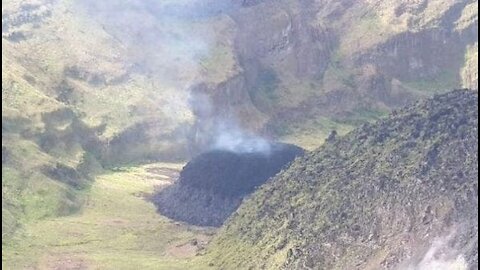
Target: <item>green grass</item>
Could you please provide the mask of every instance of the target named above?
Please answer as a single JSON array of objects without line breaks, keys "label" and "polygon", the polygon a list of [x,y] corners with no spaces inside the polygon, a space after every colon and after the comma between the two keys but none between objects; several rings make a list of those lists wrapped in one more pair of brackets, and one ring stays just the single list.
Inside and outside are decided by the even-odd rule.
[{"label": "green grass", "polygon": [[436,76],[430,79],[411,81],[403,81],[403,84],[413,92],[422,95],[430,95],[438,93],[443,93],[452,89],[460,88],[459,75],[455,70],[449,70],[441,72]]},{"label": "green grass", "polygon": [[171,247],[186,243],[200,235],[205,235],[205,231],[176,224],[157,214],[154,205],[144,199],[143,195],[154,191],[154,185],[162,184],[162,180],[146,171],[147,167],[180,169],[180,165],[174,164],[158,164],[140,167],[128,168],[108,173],[98,176],[90,191],[86,196],[85,204],[81,212],[70,216],[42,219],[34,223],[27,223],[2,250],[2,266],[6,269],[22,269],[30,267],[38,267],[38,269],[50,269],[56,267],[79,265],[93,269],[194,269],[194,264],[188,259],[181,259],[169,254],[167,250]]},{"label": "green grass", "polygon": [[325,117],[318,117],[320,118],[310,119],[300,122],[291,124],[283,128],[283,134],[280,138],[281,141],[288,143],[294,143],[308,150],[313,150],[322,145],[332,131],[336,130],[340,136],[350,132],[354,127],[352,124],[339,122]]},{"label": "green grass", "polygon": [[205,75],[208,82],[216,83],[220,83],[224,81],[229,79],[235,72],[238,72],[237,67],[235,55],[232,48],[223,44],[217,44],[207,56],[200,60],[200,64],[202,71]]},{"label": "green grass", "polygon": [[[331,143],[295,162],[272,181],[261,187],[246,201],[218,234],[210,246],[206,256],[221,269],[304,269],[305,263],[312,262],[312,269],[379,269],[389,254],[398,253],[400,257],[404,255],[397,248],[404,231],[398,227],[406,217],[398,217],[395,211],[378,211],[378,206],[394,204],[400,209],[404,209],[406,201],[413,201],[413,205],[437,205],[440,217],[449,220],[447,213],[458,210],[470,218],[470,226],[475,229],[475,216],[471,216],[472,210],[454,209],[446,205],[454,205],[458,198],[456,194],[461,194],[476,186],[475,169],[466,171],[472,172],[458,189],[439,188],[446,183],[438,179],[450,179],[456,166],[442,165],[451,162],[460,162],[462,167],[475,168],[476,158],[474,149],[460,161],[452,153],[457,151],[457,144],[467,141],[445,131],[450,130],[452,118],[457,116],[463,120],[462,128],[472,127],[478,119],[475,114],[475,96],[465,94],[460,102],[453,94],[424,105],[419,105],[413,109],[403,110],[396,116],[365,128],[360,128],[335,142]],[[429,158],[432,148],[441,145],[442,150],[440,156],[451,157],[426,175],[422,183],[411,181]],[[392,222],[387,226],[379,225],[379,232],[392,240],[385,242],[381,235],[375,244],[376,248],[364,245],[366,237],[371,233],[371,222],[376,215],[382,218],[388,213],[400,222]],[[423,206],[418,215],[414,214],[406,224],[414,234],[424,237]],[[432,138],[417,140],[414,148],[405,145],[405,141],[420,128],[422,133],[433,132]],[[467,145],[474,146],[476,128],[469,128],[466,137],[471,138]],[[431,117],[446,109],[451,109],[452,113],[439,119]],[[361,109],[360,113],[368,117],[382,113]],[[352,235],[353,225],[360,225],[361,234]],[[375,138],[387,133],[387,138],[383,143],[378,143]],[[433,187],[421,191],[425,182]],[[287,262],[301,259],[301,263],[294,265]],[[415,250],[415,244],[403,244]],[[294,256],[287,255],[293,247]],[[382,178],[392,182],[384,184]],[[465,205],[471,205],[465,197]],[[440,222],[439,231],[444,227]],[[440,192],[427,192],[433,189]]]},{"label": "green grass", "polygon": [[265,109],[270,110],[278,103],[279,97],[277,91],[280,81],[276,72],[272,69],[264,69],[260,71],[259,70],[255,88],[250,89],[250,95],[254,103],[258,106]]},{"label": "green grass", "polygon": [[467,49],[465,53],[465,64],[461,72],[463,86],[474,89],[478,89],[478,41],[472,45],[468,46],[467,45]]},{"label": "green grass", "polygon": [[288,143],[293,143],[299,145],[308,150],[314,150],[323,144],[333,130],[337,131],[338,135],[345,135],[356,127],[364,123],[373,122],[388,115],[388,111],[376,109],[364,108],[359,108],[348,115],[337,119],[325,117],[310,118],[300,122],[287,124],[278,130],[281,140]]},{"label": "green grass", "polygon": [[17,229],[21,229],[25,224],[49,217],[65,215],[72,213],[79,209],[82,202],[82,192],[71,188],[65,184],[59,182],[49,178],[41,173],[41,168],[52,165],[54,161],[53,157],[41,152],[39,148],[34,142],[22,139],[17,136],[10,134],[5,134],[2,137],[2,145],[7,151],[7,161],[2,166],[2,245],[9,241],[12,235]]},{"label": "green grass", "polygon": [[376,121],[388,115],[389,111],[385,110],[378,109],[372,108],[358,108],[351,113],[347,116],[340,119],[336,119],[335,121],[341,124],[342,124],[354,127],[360,126],[361,124],[369,122],[371,123]]},{"label": "green grass", "polygon": [[344,56],[349,55],[353,52],[357,52],[362,49],[367,48],[382,41],[386,39],[386,26],[378,15],[373,11],[369,11],[362,17],[360,17],[358,21],[356,21],[354,25],[351,25],[352,29],[350,29],[346,32],[344,37],[342,38],[339,50],[340,54]]}]

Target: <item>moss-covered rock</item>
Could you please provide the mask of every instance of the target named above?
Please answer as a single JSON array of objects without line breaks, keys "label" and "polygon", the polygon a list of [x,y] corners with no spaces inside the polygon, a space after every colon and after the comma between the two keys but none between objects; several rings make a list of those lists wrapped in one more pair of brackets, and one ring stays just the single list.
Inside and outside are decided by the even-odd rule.
[{"label": "moss-covered rock", "polygon": [[456,90],[395,112],[389,118],[373,124],[366,124],[343,137],[333,140],[312,153],[294,162],[290,168],[280,174],[251,196],[228,221],[212,245],[207,257],[217,269],[396,269],[400,264],[415,265],[420,262],[432,243],[443,237],[443,244],[439,249],[441,254],[451,256],[440,260],[456,262],[457,258],[468,265],[468,269],[476,269],[478,265],[478,214],[478,96],[475,92]]}]

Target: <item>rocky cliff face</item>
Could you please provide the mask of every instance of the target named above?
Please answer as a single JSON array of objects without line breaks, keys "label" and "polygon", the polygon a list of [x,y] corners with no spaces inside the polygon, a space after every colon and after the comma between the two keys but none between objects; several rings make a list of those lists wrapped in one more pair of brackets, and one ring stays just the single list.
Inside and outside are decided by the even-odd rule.
[{"label": "rocky cliff face", "polygon": [[375,124],[364,125],[342,138],[332,138],[326,145],[298,160],[287,170],[281,173],[251,196],[229,220],[214,242],[206,258],[210,260],[216,269],[478,269],[478,263],[478,103],[478,94],[469,91],[457,90],[395,112],[390,117]]},{"label": "rocky cliff face", "polygon": [[[431,96],[434,92],[463,85],[478,88],[478,2],[469,0],[413,1],[292,0],[234,1],[225,0],[199,1],[110,1],[10,0],[2,4],[2,123],[10,127],[2,129],[2,136],[12,140],[6,147],[15,155],[20,144],[26,143],[35,154],[52,162],[68,163],[73,167],[79,165],[83,155],[91,154],[78,135],[66,136],[55,151],[46,152],[38,143],[44,132],[44,116],[57,111],[72,112],[71,118],[91,132],[89,136],[102,149],[94,154],[106,165],[172,159],[185,159],[205,148],[202,138],[209,137],[208,130],[227,119],[248,130],[283,139],[310,148],[319,147],[333,128],[343,134],[362,123],[377,118],[392,109],[421,96]],[[197,114],[195,103],[208,103],[208,113]]]},{"label": "rocky cliff face", "polygon": [[[165,129],[149,129],[150,136],[168,144],[173,142],[167,138],[179,127],[198,129],[186,100],[189,93],[206,93],[211,99],[212,112],[233,117],[246,128],[279,137],[278,129],[301,133],[313,121],[323,118],[331,119],[338,127],[367,108],[383,113],[423,95],[430,95],[433,90],[464,86],[475,88],[477,44],[478,14],[476,1],[329,1],[246,1],[239,3],[233,1],[217,0],[204,3],[193,1],[175,3],[148,1],[140,2],[126,1],[111,2],[11,1],[2,6],[2,31],[5,48],[2,52],[24,70],[14,73],[36,79],[35,87],[48,97],[60,98],[60,102],[75,107],[86,121],[95,125],[108,122],[103,138],[110,139],[131,128],[153,121],[161,122]],[[295,124],[300,124],[299,130],[290,128]],[[282,115],[294,115],[285,121]],[[323,104],[313,109],[311,103]],[[320,127],[320,133],[330,133]],[[323,141],[318,137],[317,147]],[[342,97],[333,100],[329,96]]]},{"label": "rocky cliff face", "polygon": [[[421,95],[429,95],[432,90],[462,86],[461,71],[466,64],[465,55],[475,55],[467,52],[478,40],[478,20],[475,14],[476,2],[464,1],[457,2],[447,1],[408,3],[404,1],[353,1],[306,1],[299,3],[288,1],[273,2],[266,1],[252,8],[240,10],[232,16],[239,26],[236,45],[240,61],[246,71],[250,89],[256,90],[253,101],[261,110],[273,115],[296,108],[301,108],[306,100],[322,98],[329,93],[348,92],[347,98],[330,103],[326,106],[342,108],[334,113],[329,113],[325,106],[312,112],[299,113],[299,118],[317,117],[321,115],[331,117],[367,106],[375,107],[379,110],[401,106]],[[270,90],[270,95],[259,95],[262,70],[269,70],[278,79]],[[268,97],[276,101],[275,106],[268,106]],[[476,85],[467,80],[462,84]]]},{"label": "rocky cliff face", "polygon": [[305,123],[305,127],[292,131],[301,133],[303,128],[309,128],[309,119],[330,118],[338,125],[356,116],[367,108],[375,111],[384,112],[403,105],[422,96],[430,96],[433,92],[464,86],[476,89],[475,75],[477,66],[470,59],[476,59],[478,35],[477,1],[419,1],[414,3],[406,1],[255,1],[257,2],[229,9],[225,13],[232,21],[232,48],[241,71],[234,80],[241,76],[244,83],[234,86],[238,89],[231,92],[211,85],[212,92],[234,93],[243,92],[249,94],[249,98],[237,99],[238,95],[227,95],[215,101],[215,106],[228,107],[232,100],[254,109],[247,115],[239,113],[241,122],[253,129],[260,130],[273,136],[278,135],[277,129],[286,129],[294,123]]}]

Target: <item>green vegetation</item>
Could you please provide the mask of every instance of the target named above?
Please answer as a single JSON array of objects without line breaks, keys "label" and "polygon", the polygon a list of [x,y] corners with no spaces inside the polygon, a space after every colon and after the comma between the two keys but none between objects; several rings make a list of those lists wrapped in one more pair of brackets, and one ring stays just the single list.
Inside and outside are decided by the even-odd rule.
[{"label": "green vegetation", "polygon": [[[42,168],[47,168],[52,161],[52,157],[45,154],[39,150],[37,145],[30,141],[14,139],[3,137],[3,141],[2,149],[5,149],[5,160],[2,164],[2,246],[10,242],[13,234],[17,229],[21,229],[23,225],[42,219],[72,214],[78,210],[82,203],[82,195],[88,188],[83,191],[74,189],[70,185],[53,180],[42,173]],[[23,166],[16,165],[21,163]]]},{"label": "green vegetation", "polygon": [[346,116],[337,119],[337,122],[350,125],[353,128],[361,125],[367,123],[372,123],[388,116],[389,112],[385,110],[378,109],[372,108],[357,108],[350,113]]},{"label": "green vegetation", "polygon": [[274,70],[268,69],[261,71],[258,76],[259,76],[258,81],[258,91],[253,92],[256,94],[264,95],[270,100],[274,100],[275,98],[275,91],[278,86],[279,80]]},{"label": "green vegetation", "polygon": [[386,32],[387,27],[377,14],[375,14],[376,11],[366,9],[364,15],[360,17],[360,20],[355,22],[342,38],[342,42],[339,51],[340,54],[344,56],[349,55],[353,52],[358,51],[376,44],[384,40],[386,40],[388,31]]},{"label": "green vegetation", "polygon": [[351,131],[356,127],[362,124],[376,121],[388,115],[388,111],[368,108],[359,108],[344,116],[340,117],[321,117],[290,123],[286,123],[282,126],[277,127],[278,130],[274,132],[276,133],[282,141],[299,145],[309,150],[314,150],[322,145],[331,133],[332,131],[336,131],[341,136],[346,134]]},{"label": "green vegetation", "polygon": [[[422,254],[437,237],[443,236],[453,220],[461,222],[462,230],[456,231],[455,240],[463,247],[462,254],[472,268],[476,266],[476,245],[469,245],[472,235],[477,235],[478,204],[471,204],[478,199],[478,93],[464,90],[458,90],[415,104],[373,124],[365,124],[344,136],[329,142],[305,157],[297,160],[291,166],[261,188],[246,201],[217,235],[203,259],[214,264],[214,269],[302,269],[306,266],[315,269],[379,269],[382,262],[393,266],[406,259],[404,249]],[[423,240],[416,242],[403,241],[406,227],[410,238]]]},{"label": "green vegetation", "polygon": [[289,124],[289,125],[279,129],[280,139],[285,142],[300,145],[308,150],[314,150],[323,144],[331,132],[335,130],[340,135],[344,135],[351,131],[354,127],[351,123],[335,121],[325,117],[322,117],[317,119],[309,119],[301,122]]},{"label": "green vegetation", "polygon": [[[11,18],[5,20],[5,31],[20,31],[32,36],[18,44],[2,38],[2,151],[2,230],[2,244],[8,244],[16,231],[37,221],[71,214],[80,211],[93,177],[102,170],[99,162],[106,142],[139,122],[161,119],[162,128],[157,131],[162,135],[171,133],[179,123],[188,122],[190,116],[185,113],[185,93],[180,93],[167,82],[159,83],[159,77],[151,78],[137,73],[127,74],[126,58],[118,59],[119,55],[127,55],[123,46],[95,20],[76,15],[82,13],[74,1],[61,1],[52,5],[41,2],[30,6],[28,1],[9,1],[2,4],[2,17]],[[174,106],[177,113],[166,116],[164,111],[173,111],[167,105]],[[160,142],[162,151],[168,147],[169,140]],[[164,100],[177,100],[179,104],[170,104]],[[42,20],[34,21],[39,15]],[[16,19],[17,23],[8,24]]]},{"label": "green vegetation", "polygon": [[430,96],[433,94],[444,93],[452,89],[458,88],[460,85],[459,79],[459,75],[455,70],[445,71],[441,72],[433,78],[426,80],[408,81],[404,81],[403,84],[410,90],[418,94],[426,96]]},{"label": "green vegetation", "polygon": [[258,73],[256,82],[255,87],[249,90],[252,101],[257,107],[262,108],[266,108],[267,110],[271,110],[276,102],[277,102],[279,97],[276,91],[279,85],[280,81],[277,74],[276,74],[275,70],[266,68],[268,69],[263,69]]},{"label": "green vegetation", "polygon": [[205,57],[200,61],[200,65],[202,69],[202,73],[206,75],[206,80],[211,83],[221,83],[235,75],[238,71],[238,69],[236,61],[236,57],[231,47],[227,46],[223,44],[217,44],[217,46]]},{"label": "green vegetation", "polygon": [[469,46],[468,45],[465,55],[465,65],[461,71],[461,75],[464,87],[467,87],[473,89],[478,89],[478,42],[474,44]]},{"label": "green vegetation", "polygon": [[[147,201],[148,194],[153,193],[155,185],[166,185],[170,179],[166,176],[151,172],[165,168],[179,170],[182,164],[154,164],[139,167],[122,169],[117,172],[107,172],[97,177],[89,192],[85,194],[85,203],[83,209],[76,214],[62,217],[42,218],[34,223],[27,223],[2,250],[2,266],[8,269],[23,269],[31,267],[38,267],[38,269],[67,268],[77,267],[92,269],[199,269],[188,259],[195,255],[197,247],[187,245],[194,239],[206,241],[211,233],[206,229],[199,229],[174,223],[156,213],[154,205]],[[42,194],[42,199],[48,199],[48,194]]]},{"label": "green vegetation", "polygon": [[[371,87],[363,85],[362,65],[355,62],[358,55],[371,59],[377,48],[406,33],[423,33],[427,36],[437,30],[440,22],[456,19],[450,29],[459,42],[478,21],[478,3],[466,3],[461,13],[453,12],[459,18],[449,18],[451,9],[462,6],[451,0],[426,1],[427,5],[417,4],[424,1],[378,1],[327,1],[319,9],[306,12],[310,7],[290,0],[268,3],[204,19],[194,19],[173,23],[144,8],[134,0],[127,0],[107,11],[89,10],[84,7],[97,1],[55,1],[9,0],[2,4],[2,120],[2,229],[3,265],[13,269],[32,266],[45,269],[91,266],[102,269],[141,266],[145,268],[193,269],[192,262],[167,255],[170,244],[189,240],[198,232],[181,226],[173,227],[164,218],[155,216],[151,205],[128,192],[150,192],[152,183],[143,179],[150,176],[140,164],[160,159],[180,160],[186,156],[186,142],[177,138],[195,121],[188,107],[189,86],[205,83],[212,95],[215,90],[227,92],[221,106],[249,91],[251,99],[235,100],[239,120],[259,129],[279,112],[292,111],[298,114],[296,120],[279,124],[276,133],[283,141],[296,143],[313,150],[322,144],[333,129],[342,135],[362,124],[383,117],[383,111],[350,107],[352,101],[387,109],[385,104],[362,91]],[[433,95],[437,90],[457,86],[461,75],[465,86],[478,87],[478,43],[467,47],[464,59],[445,59],[456,63],[435,78],[424,81],[401,80],[400,84],[407,87],[414,98]],[[282,264],[292,245],[286,234],[271,235],[256,248],[237,235],[231,237],[240,254],[269,252],[268,260],[273,268]],[[329,104],[331,108],[311,112],[308,101],[346,89],[350,98]],[[256,74],[258,80],[251,89],[243,89],[242,83],[231,85],[239,89],[225,89],[231,79],[250,80],[242,70],[250,65],[269,67]],[[243,258],[227,247],[226,259],[238,267],[247,259],[253,262],[259,260],[255,254]],[[140,166],[113,173],[102,170],[123,164]],[[293,206],[301,205],[310,198],[300,197],[289,203]],[[103,221],[113,216],[127,221],[109,223]],[[159,4],[160,9],[179,2],[169,0]],[[466,44],[458,43],[457,49],[463,53]],[[462,71],[457,70],[459,60],[465,65]],[[293,13],[302,23],[294,23]]]},{"label": "green vegetation", "polygon": [[337,50],[334,54],[333,59],[325,73],[324,78],[324,83],[332,86],[339,85],[345,86],[351,89],[355,89],[357,86],[355,80],[355,76],[352,71],[348,71],[348,69],[344,67],[342,63],[342,58]]}]

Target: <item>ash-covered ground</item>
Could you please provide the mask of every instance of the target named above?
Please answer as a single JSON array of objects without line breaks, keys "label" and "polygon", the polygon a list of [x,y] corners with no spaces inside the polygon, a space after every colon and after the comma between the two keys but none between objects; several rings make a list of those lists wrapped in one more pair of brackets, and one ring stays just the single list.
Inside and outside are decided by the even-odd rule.
[{"label": "ash-covered ground", "polygon": [[251,193],[257,188],[290,164],[295,158],[304,154],[304,150],[294,145],[279,143],[272,143],[267,152],[237,152],[226,150],[213,150],[200,154],[189,162],[183,169],[177,182],[173,185],[160,191],[152,198],[160,213],[175,220],[186,222],[193,225],[206,226],[221,226],[224,222],[238,207],[244,197]]}]

